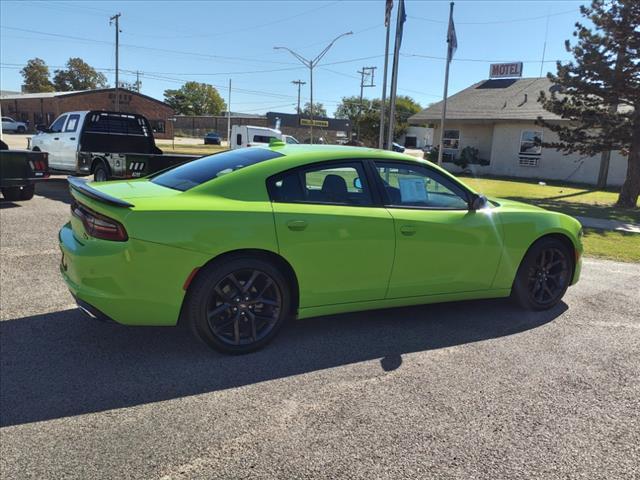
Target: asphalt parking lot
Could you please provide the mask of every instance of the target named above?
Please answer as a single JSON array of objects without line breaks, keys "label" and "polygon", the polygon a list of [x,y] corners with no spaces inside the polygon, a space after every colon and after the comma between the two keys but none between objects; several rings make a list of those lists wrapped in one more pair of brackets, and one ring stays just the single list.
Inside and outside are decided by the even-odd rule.
[{"label": "asphalt parking lot", "polygon": [[242,357],[222,356],[195,342],[185,330],[170,328],[127,328],[88,320],[78,312],[58,273],[57,230],[70,217],[65,183],[57,181],[39,185],[34,200],[26,202],[0,202],[1,294],[0,472],[3,479],[92,478],[100,479],[283,478],[455,478],[640,479],[640,265],[586,259],[582,280],[552,312],[522,312],[505,301],[482,301],[406,308],[295,321],[265,350]]}]

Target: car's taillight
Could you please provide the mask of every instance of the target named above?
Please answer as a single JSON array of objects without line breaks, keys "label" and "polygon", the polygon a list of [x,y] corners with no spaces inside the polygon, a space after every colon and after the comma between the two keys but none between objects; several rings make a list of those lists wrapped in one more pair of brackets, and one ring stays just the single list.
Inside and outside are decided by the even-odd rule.
[{"label": "car's taillight", "polygon": [[87,234],[95,238],[113,241],[124,241],[128,240],[128,235],[123,225],[115,220],[93,211],[81,204],[73,200],[71,207],[72,214],[82,221],[84,227]]}]

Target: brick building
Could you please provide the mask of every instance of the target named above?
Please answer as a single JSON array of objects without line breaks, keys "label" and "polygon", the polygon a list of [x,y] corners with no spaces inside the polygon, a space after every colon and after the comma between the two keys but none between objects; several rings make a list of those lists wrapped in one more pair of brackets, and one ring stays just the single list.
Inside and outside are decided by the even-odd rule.
[{"label": "brick building", "polygon": [[[30,131],[34,131],[36,125],[43,124],[49,126],[60,114],[70,111],[97,110],[115,110],[115,88],[110,88],[92,90],[64,92],[56,92],[3,94],[0,98],[2,114],[23,122],[28,123]],[[171,107],[165,103],[148,96],[129,90],[119,89],[120,102],[120,111],[140,114],[146,117],[149,121],[157,138],[173,138],[173,122],[168,120],[175,114]]]},{"label": "brick building", "polygon": [[[175,132],[177,136],[196,137],[203,137],[209,132],[217,132],[226,141],[228,120],[226,114],[221,115],[179,115],[175,117]],[[246,125],[268,127],[266,116],[246,114],[231,112],[231,125]]]},{"label": "brick building", "polygon": [[[273,112],[268,112],[264,116],[231,112],[231,125],[245,125],[274,128],[280,120],[280,131],[284,134],[294,136],[301,142],[309,141],[310,134],[310,119],[296,114]],[[216,131],[225,141],[227,136],[227,119],[226,115],[215,116],[205,115],[203,116],[176,116],[175,127],[176,134],[181,136],[202,137],[208,132]],[[320,117],[314,117],[314,138],[316,142],[321,137],[328,143],[334,144],[347,142],[351,137],[352,126],[349,120]]]}]

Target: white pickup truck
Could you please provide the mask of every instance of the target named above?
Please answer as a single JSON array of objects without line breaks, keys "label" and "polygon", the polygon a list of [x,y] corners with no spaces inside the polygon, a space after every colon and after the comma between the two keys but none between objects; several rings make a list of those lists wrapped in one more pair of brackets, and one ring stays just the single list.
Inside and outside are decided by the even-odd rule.
[{"label": "white pickup truck", "polygon": [[233,149],[256,146],[268,146],[272,140],[280,140],[288,144],[298,144],[299,142],[292,136],[288,135],[284,135],[278,130],[266,127],[239,125],[233,125],[231,133],[230,148]]},{"label": "white pickup truck", "polygon": [[61,114],[48,128],[38,127],[39,132],[32,137],[30,147],[34,151],[49,152],[49,170],[80,175],[94,175],[95,181],[141,177],[172,166],[199,158],[199,156],[181,155],[166,155],[156,146],[151,127],[147,119],[141,115],[128,113],[101,111],[78,111]]}]

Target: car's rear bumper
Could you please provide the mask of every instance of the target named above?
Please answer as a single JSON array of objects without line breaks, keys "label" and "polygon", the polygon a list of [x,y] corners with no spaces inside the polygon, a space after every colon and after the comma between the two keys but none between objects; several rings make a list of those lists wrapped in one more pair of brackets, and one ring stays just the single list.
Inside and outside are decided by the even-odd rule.
[{"label": "car's rear bumper", "polygon": [[169,326],[177,323],[185,293],[183,289],[184,281],[194,269],[206,262],[203,256],[192,252],[133,239],[123,242],[116,242],[86,238],[77,238],[70,224],[66,224],[59,232],[59,243],[62,253],[60,271],[68,287],[80,306],[97,317],[106,318],[125,325],[144,325]]}]

